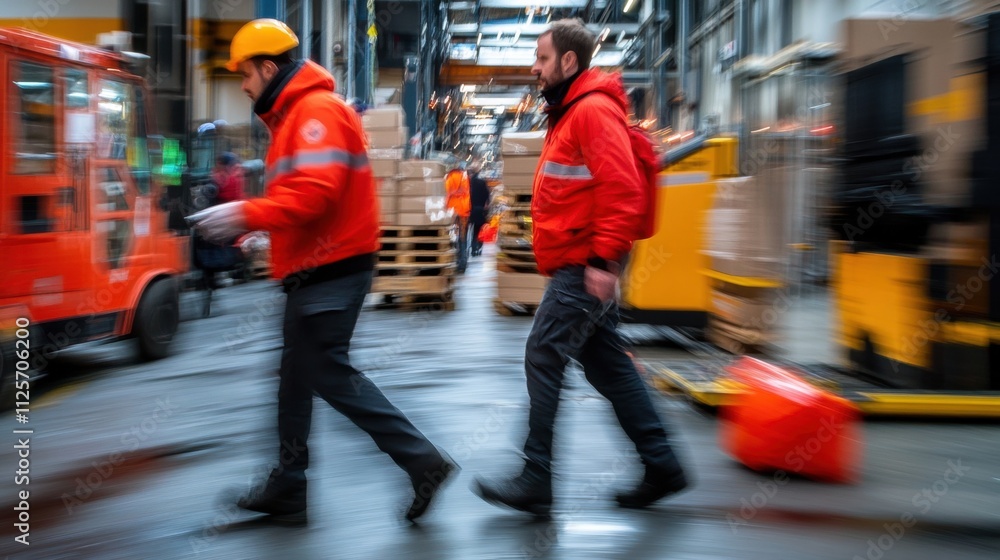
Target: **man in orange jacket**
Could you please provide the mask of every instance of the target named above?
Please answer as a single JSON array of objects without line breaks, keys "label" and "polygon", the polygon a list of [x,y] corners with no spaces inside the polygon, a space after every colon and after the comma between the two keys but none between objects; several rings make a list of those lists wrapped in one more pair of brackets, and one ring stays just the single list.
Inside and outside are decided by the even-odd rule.
[{"label": "man in orange jacket", "polygon": [[378,211],[365,137],[358,114],[334,94],[334,79],[325,69],[309,60],[293,61],[289,53],[299,42],[289,27],[275,19],[250,21],[234,36],[228,68],[243,75],[243,89],[254,103],[254,111],[272,131],[272,140],[266,160],[268,184],[265,198],[221,204],[194,216],[199,230],[210,239],[226,239],[249,230],[271,231],[273,276],[281,281],[287,295],[278,399],[279,464],[262,484],[237,503],[244,509],[297,520],[305,520],[308,446],[314,392],[360,427],[409,475],[415,494],[406,516],[411,522],[423,514],[444,480],[448,479],[458,467],[423,436],[365,375],[353,368],[348,359],[349,344],[364,300],[370,288],[379,241]]},{"label": "man in orange jacket", "polygon": [[621,507],[644,507],[687,486],[684,472],[669,443],[668,434],[616,329],[619,319],[616,303],[617,278],[624,260],[639,233],[644,209],[643,185],[632,151],[627,129],[628,101],[619,75],[588,68],[597,39],[579,20],[557,20],[537,41],[536,61],[533,67],[548,106],[548,130],[534,180],[532,201],[533,245],[539,272],[552,277],[536,313],[526,349],[525,366],[530,403],[528,436],[524,446],[525,463],[520,475],[497,482],[477,480],[473,489],[487,501],[540,515],[548,515],[553,502],[551,478],[553,431],[565,367],[572,357],[582,364],[588,381],[611,402],[621,426],[634,444],[645,466],[644,478],[635,489],[615,496]]},{"label": "man in orange jacket", "polygon": [[447,197],[446,206],[454,212],[455,222],[458,229],[458,272],[464,272],[467,268],[469,245],[469,219],[471,211],[470,192],[470,181],[468,175],[460,166],[456,166],[446,175],[445,182]]}]

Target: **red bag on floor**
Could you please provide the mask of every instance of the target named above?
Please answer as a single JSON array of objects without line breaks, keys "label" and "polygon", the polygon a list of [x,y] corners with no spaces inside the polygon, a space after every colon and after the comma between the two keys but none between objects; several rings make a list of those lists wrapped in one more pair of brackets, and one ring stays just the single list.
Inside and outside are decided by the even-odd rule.
[{"label": "red bag on floor", "polygon": [[496,241],[497,237],[498,229],[491,223],[487,223],[482,226],[479,235],[479,241],[486,243],[492,243]]},{"label": "red bag on floor", "polygon": [[723,407],[720,437],[722,448],[741,463],[756,471],[784,471],[788,473],[831,482],[850,482],[856,480],[862,453],[861,433],[859,424],[860,412],[850,401],[816,387],[788,370],[753,358],[743,357],[726,369],[730,377],[745,386],[745,391]]}]

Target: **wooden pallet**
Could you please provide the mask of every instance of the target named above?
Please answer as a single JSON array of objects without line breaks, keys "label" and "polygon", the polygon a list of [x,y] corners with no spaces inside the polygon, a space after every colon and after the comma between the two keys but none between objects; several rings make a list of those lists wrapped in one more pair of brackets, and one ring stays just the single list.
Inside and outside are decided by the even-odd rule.
[{"label": "wooden pallet", "polygon": [[533,316],[537,311],[539,303],[524,303],[505,301],[498,298],[493,300],[493,305],[496,312],[501,315],[508,316]]},{"label": "wooden pallet", "polygon": [[766,354],[774,339],[774,334],[756,329],[750,329],[729,323],[714,316],[710,316],[705,333],[706,339],[714,345],[735,355],[742,355],[746,354],[755,355]]},{"label": "wooden pallet", "polygon": [[533,273],[538,272],[537,264],[533,261],[501,260],[498,257],[496,268],[498,272],[529,273]]},{"label": "wooden pallet", "polygon": [[439,295],[453,291],[454,287],[454,276],[379,276],[374,278],[371,290],[372,293],[377,293],[395,295]]},{"label": "wooden pallet", "polygon": [[524,262],[535,262],[535,256],[533,250],[518,248],[521,246],[514,246],[507,244],[502,244],[498,242],[498,247],[499,251],[497,255],[498,262],[507,262],[511,261]]},{"label": "wooden pallet", "polygon": [[511,206],[528,206],[530,209],[530,205],[532,198],[532,193],[513,193],[509,195],[510,201]]},{"label": "wooden pallet", "polygon": [[376,267],[376,277],[389,276],[412,277],[424,277],[451,276],[455,274],[456,268],[455,262],[433,264],[421,263],[379,263]]},{"label": "wooden pallet", "polygon": [[390,267],[396,264],[444,264],[453,263],[456,258],[456,252],[450,249],[445,251],[387,251],[383,250],[378,253],[378,265],[381,267]]},{"label": "wooden pallet", "polygon": [[388,238],[384,237],[380,238],[381,248],[382,252],[403,251],[444,251],[452,248],[452,242],[450,236],[434,238],[426,237]]},{"label": "wooden pallet", "polygon": [[435,238],[450,238],[451,225],[431,226],[398,226],[394,225],[390,226],[386,225],[381,227],[381,239],[385,241],[390,241],[393,239],[407,239],[418,238],[422,239]]},{"label": "wooden pallet", "polygon": [[438,294],[385,294],[383,298],[380,302],[375,304],[376,309],[391,309],[414,310],[441,311],[451,311],[455,309],[455,302],[453,298],[453,291],[449,291]]}]

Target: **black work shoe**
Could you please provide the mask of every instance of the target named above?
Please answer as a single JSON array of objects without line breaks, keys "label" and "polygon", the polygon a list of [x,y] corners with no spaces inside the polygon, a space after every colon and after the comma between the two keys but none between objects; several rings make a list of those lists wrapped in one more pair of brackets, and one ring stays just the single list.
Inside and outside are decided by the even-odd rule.
[{"label": "black work shoe", "polygon": [[472,488],[473,492],[488,503],[509,507],[513,509],[544,517],[549,515],[553,501],[551,479],[522,472],[517,476],[493,482],[488,482],[480,478],[475,480]]},{"label": "black work shoe", "polygon": [[688,487],[688,482],[683,470],[669,471],[647,467],[643,479],[637,487],[631,491],[618,494],[616,499],[620,507],[627,508],[644,508],[663,498],[681,491]]},{"label": "black work shoe", "polygon": [[253,489],[246,495],[237,501],[237,507],[250,511],[267,514],[274,517],[278,521],[286,521],[292,523],[306,523],[306,482],[277,477],[273,471],[266,481]]},{"label": "black work shoe", "polygon": [[414,492],[414,498],[405,515],[406,520],[413,522],[426,513],[436,495],[445,484],[451,481],[461,468],[446,455],[442,453],[442,461],[430,469],[425,469],[417,475],[411,475],[411,482]]}]

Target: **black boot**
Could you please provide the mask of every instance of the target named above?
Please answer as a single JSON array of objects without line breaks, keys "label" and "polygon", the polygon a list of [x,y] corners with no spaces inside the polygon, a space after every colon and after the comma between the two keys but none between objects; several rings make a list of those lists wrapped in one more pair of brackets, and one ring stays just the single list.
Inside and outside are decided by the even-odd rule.
[{"label": "black boot", "polygon": [[679,492],[688,487],[688,481],[682,469],[666,470],[647,466],[642,480],[636,488],[628,492],[617,494],[616,499],[620,507],[629,508],[644,508],[665,497]]},{"label": "black boot", "polygon": [[237,506],[246,510],[267,514],[281,520],[296,523],[305,523],[307,503],[306,483],[304,479],[299,480],[289,477],[283,477],[272,470],[266,481],[254,488],[237,502]]},{"label": "black boot", "polygon": [[521,511],[544,517],[550,514],[553,498],[550,474],[539,474],[526,467],[522,473],[514,477],[491,482],[478,478],[474,482],[472,489],[474,493],[489,503],[508,507]]},{"label": "black boot", "polygon": [[413,522],[426,512],[435,496],[446,483],[451,480],[460,469],[458,465],[442,452],[442,460],[428,469],[422,469],[418,472],[410,475],[414,493],[413,501],[405,515],[406,520]]}]

